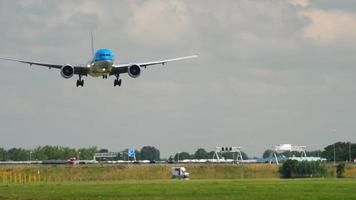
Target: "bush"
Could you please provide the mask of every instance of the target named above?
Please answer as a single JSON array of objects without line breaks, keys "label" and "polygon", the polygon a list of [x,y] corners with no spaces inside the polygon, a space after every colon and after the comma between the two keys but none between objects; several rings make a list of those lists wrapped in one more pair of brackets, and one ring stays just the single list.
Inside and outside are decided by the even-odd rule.
[{"label": "bush", "polygon": [[337,178],[341,178],[344,177],[345,167],[345,163],[339,163],[336,168]]},{"label": "bush", "polygon": [[295,160],[288,160],[279,168],[279,172],[282,178],[296,178],[317,177],[322,177],[326,175],[327,171],[326,166],[320,162],[314,161],[303,161],[299,162]]},{"label": "bush", "polygon": [[283,163],[283,165],[279,168],[279,172],[283,178],[292,178],[293,174],[296,170],[297,165],[298,161],[294,160],[287,160],[287,161]]}]

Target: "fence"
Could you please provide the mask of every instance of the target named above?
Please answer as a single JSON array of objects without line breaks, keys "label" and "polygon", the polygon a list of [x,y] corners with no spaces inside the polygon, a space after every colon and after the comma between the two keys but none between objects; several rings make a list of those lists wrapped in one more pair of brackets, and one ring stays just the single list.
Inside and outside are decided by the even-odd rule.
[{"label": "fence", "polygon": [[40,183],[47,182],[47,178],[46,176],[42,176],[40,173],[34,174],[29,174],[17,172],[1,172],[0,170],[0,185],[3,184],[17,184],[36,183]]}]

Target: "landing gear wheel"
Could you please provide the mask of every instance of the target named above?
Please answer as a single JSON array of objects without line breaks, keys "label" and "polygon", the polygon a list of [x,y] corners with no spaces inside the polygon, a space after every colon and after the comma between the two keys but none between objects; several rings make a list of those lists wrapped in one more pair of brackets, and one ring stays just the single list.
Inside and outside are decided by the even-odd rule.
[{"label": "landing gear wheel", "polygon": [[76,85],[77,87],[81,86],[82,88],[84,85],[84,80],[77,80]]},{"label": "landing gear wheel", "polygon": [[118,85],[119,86],[121,86],[122,80],[120,79],[115,79],[114,82],[114,87]]},{"label": "landing gear wheel", "polygon": [[119,79],[119,75],[116,75],[116,79],[114,81],[114,87],[118,85],[119,86],[121,86],[122,81],[123,80]]}]

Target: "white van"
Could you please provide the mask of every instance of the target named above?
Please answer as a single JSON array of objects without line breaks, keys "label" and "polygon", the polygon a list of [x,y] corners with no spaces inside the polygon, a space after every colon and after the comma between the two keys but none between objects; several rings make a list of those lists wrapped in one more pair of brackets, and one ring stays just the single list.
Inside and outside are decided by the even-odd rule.
[{"label": "white van", "polygon": [[172,178],[175,179],[188,179],[189,177],[189,173],[187,172],[185,167],[172,167]]}]

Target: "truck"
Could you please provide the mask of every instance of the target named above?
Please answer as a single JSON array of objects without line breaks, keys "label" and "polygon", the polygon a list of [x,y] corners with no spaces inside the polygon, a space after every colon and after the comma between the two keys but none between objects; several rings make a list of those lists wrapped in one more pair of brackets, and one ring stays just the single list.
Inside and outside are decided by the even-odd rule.
[{"label": "truck", "polygon": [[185,167],[172,167],[172,178],[175,179],[188,179],[189,177],[189,173],[187,172]]}]

